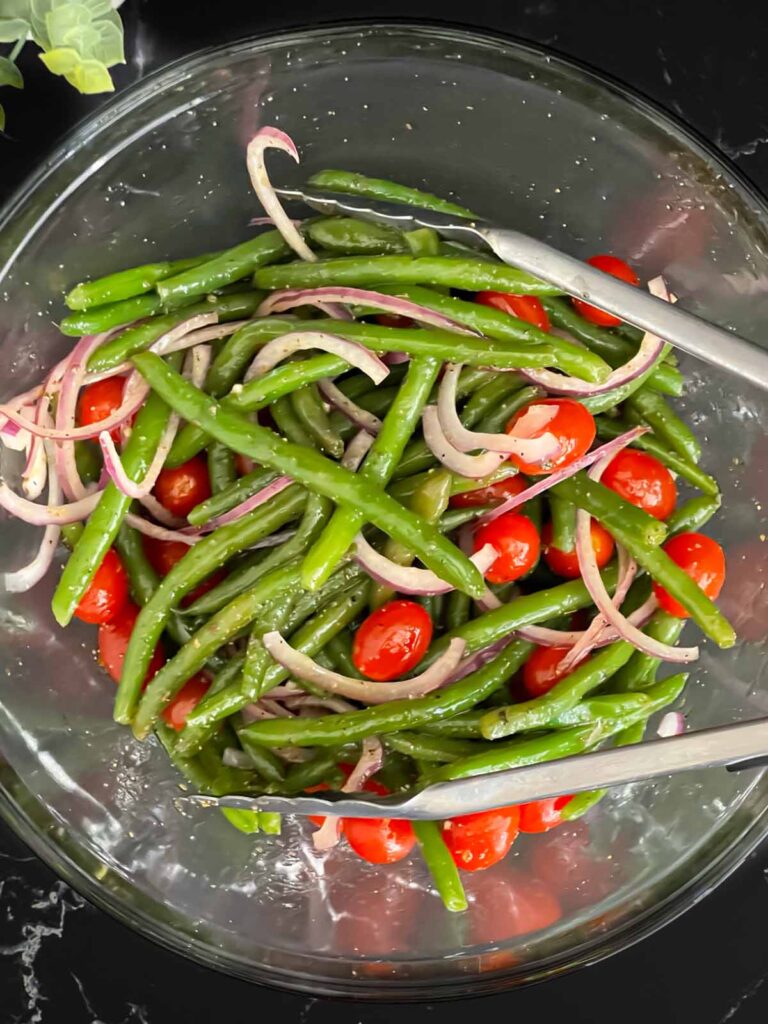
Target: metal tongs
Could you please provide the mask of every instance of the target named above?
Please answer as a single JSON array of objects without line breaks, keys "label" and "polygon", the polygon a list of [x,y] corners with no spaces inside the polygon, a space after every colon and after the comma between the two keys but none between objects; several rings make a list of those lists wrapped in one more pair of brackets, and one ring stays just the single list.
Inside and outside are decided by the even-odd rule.
[{"label": "metal tongs", "polygon": [[685,735],[595,752],[523,767],[431,785],[420,791],[411,791],[388,797],[381,797],[325,791],[299,796],[262,795],[254,797],[242,795],[211,797],[201,794],[181,796],[178,800],[202,805],[298,814],[332,814],[347,817],[383,817],[416,820],[439,820],[509,805],[656,778],[684,771],[723,766],[733,771],[768,766],[768,718],[694,732]]},{"label": "metal tongs", "polygon": [[300,201],[323,214],[348,214],[361,219],[408,230],[418,227],[432,228],[443,238],[477,248],[489,248],[504,262],[556,286],[569,294],[616,315],[626,322],[663,339],[681,350],[728,371],[762,388],[768,388],[768,351],[688,312],[608,275],[538,240],[513,229],[497,227],[483,220],[466,220],[412,206],[305,187],[301,189],[275,189],[282,198]]}]

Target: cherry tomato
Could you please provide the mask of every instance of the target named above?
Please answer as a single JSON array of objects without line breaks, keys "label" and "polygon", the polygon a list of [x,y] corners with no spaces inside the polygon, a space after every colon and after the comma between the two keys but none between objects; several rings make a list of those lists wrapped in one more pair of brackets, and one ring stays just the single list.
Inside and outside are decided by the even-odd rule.
[{"label": "cherry tomato", "polygon": [[238,476],[244,476],[253,471],[256,465],[253,459],[240,453],[235,453],[235,466]]},{"label": "cherry tomato", "polygon": [[[639,278],[628,264],[620,258],[606,254],[594,256],[587,260],[588,264],[616,278],[635,286],[639,285]],[[580,299],[572,298],[571,300],[574,307],[582,317],[597,325],[607,327],[613,327],[618,325],[622,322],[620,318],[615,316],[587,303]]]},{"label": "cherry tomato", "polygon": [[485,544],[490,544],[499,552],[497,557],[485,574],[486,579],[493,583],[503,583],[515,580],[523,576],[533,568],[538,560],[540,547],[540,538],[535,526],[529,518],[515,511],[501,515],[481,527],[475,532],[473,540],[474,552],[479,551]]},{"label": "cherry tomato", "polygon": [[195,457],[180,466],[172,469],[166,467],[161,471],[154,489],[154,494],[163,506],[174,515],[184,518],[197,505],[211,496],[211,490],[206,461],[199,457]]},{"label": "cherry tomato", "polygon": [[474,911],[471,917],[472,941],[478,944],[495,944],[551,926],[562,917],[561,905],[552,889],[540,879],[514,868],[505,865],[500,871],[477,876],[471,881],[474,894]]},{"label": "cherry tomato", "polygon": [[[125,383],[125,377],[115,376],[88,385],[82,389],[78,398],[77,409],[77,421],[79,426],[87,426],[100,422],[115,413],[122,406]],[[117,444],[120,440],[120,427],[116,427],[111,432],[112,439]]]},{"label": "cherry tomato", "polygon": [[[449,503],[451,508],[467,508],[488,505],[496,505],[508,498],[516,496],[528,488],[528,483],[520,475],[515,475],[475,490],[467,491],[452,496]],[[519,505],[518,510],[522,510],[525,505]]]},{"label": "cherry tomato", "polygon": [[[542,530],[542,542],[544,559],[549,568],[556,574],[568,579],[576,579],[581,575],[575,547],[567,552],[553,546],[551,542],[552,534],[552,523],[546,523]],[[609,562],[613,554],[615,546],[613,538],[601,524],[593,519],[590,525],[591,540],[598,567],[602,568]]]},{"label": "cherry tomato", "polygon": [[[191,550],[190,546],[178,541],[167,541],[145,536],[141,539],[148,560],[159,576],[163,577],[167,575],[175,565],[179,561]],[[226,573],[222,571],[216,571],[182,599],[180,607],[187,607],[221,582],[226,577]]]},{"label": "cherry tomato", "polygon": [[[98,647],[99,661],[114,681],[119,684],[126,651],[139,611],[138,607],[129,601],[115,619],[109,623],[101,624],[98,631]],[[162,648],[158,645],[153,653],[144,681],[144,687],[165,664],[165,658]]]},{"label": "cherry tomato", "polygon": [[162,712],[162,716],[166,723],[176,731],[180,731],[184,728],[188,716],[196,707],[208,691],[210,684],[210,680],[202,674],[198,673],[190,678]]},{"label": "cherry tomato", "polygon": [[644,452],[627,448],[617,454],[604,471],[600,481],[627,501],[659,519],[666,519],[674,509],[677,499],[677,489],[675,481],[668,469],[657,459]]},{"label": "cherry tomato", "polygon": [[504,858],[509,851],[519,832],[519,809],[516,805],[499,809],[467,815],[445,821],[443,827],[443,838],[457,866],[464,871],[478,871],[492,866]]},{"label": "cherry tomato", "polygon": [[127,574],[118,555],[113,548],[109,548],[76,608],[74,614],[83,621],[94,624],[108,623],[116,617],[127,603],[129,587]]},{"label": "cherry tomato", "polygon": [[563,796],[531,802],[520,805],[520,831],[526,833],[543,833],[561,824],[562,820],[560,813],[562,809],[573,797],[572,796]]},{"label": "cherry tomato", "polygon": [[[673,537],[666,542],[663,549],[670,558],[691,577],[710,599],[715,599],[719,595],[725,579],[725,558],[723,550],[717,542],[706,536],[698,533],[684,533]],[[660,585],[654,582],[653,591],[661,607],[670,614],[682,618],[689,618],[689,612]]]},{"label": "cherry tomato", "polygon": [[382,313],[375,315],[375,322],[383,326],[389,327],[402,328],[412,327],[414,323],[413,319],[402,315]]},{"label": "cherry tomato", "polygon": [[357,669],[368,678],[378,681],[388,681],[401,676],[417,665],[424,655],[431,641],[433,629],[431,618],[423,605],[407,600],[393,600],[382,606],[366,618],[357,631],[353,642],[352,659]]},{"label": "cherry tomato", "polygon": [[350,847],[363,859],[370,863],[379,864],[389,864],[401,860],[409,854],[415,843],[415,834],[409,821],[383,818],[357,819],[343,819],[343,830]]},{"label": "cherry tomato", "polygon": [[511,418],[506,428],[508,434],[513,433],[513,429],[518,422],[532,407],[551,406],[556,407],[556,415],[548,422],[527,436],[539,437],[546,433],[554,434],[560,445],[560,452],[544,464],[527,462],[512,454],[510,459],[522,473],[529,475],[545,475],[569,465],[587,452],[597,434],[594,418],[584,405],[572,399],[564,398],[548,398],[534,401],[523,407]]},{"label": "cherry tomato", "polygon": [[493,291],[481,291],[476,294],[475,301],[481,304],[494,308],[518,318],[536,327],[545,332],[550,332],[551,326],[547,314],[540,300],[536,296],[522,295]]},{"label": "cherry tomato", "polygon": [[[565,647],[554,647],[536,646],[525,663],[522,670],[523,684],[527,695],[533,699],[547,692],[569,672],[560,670],[560,664],[571,648]],[[585,658],[582,663],[589,659]]]}]

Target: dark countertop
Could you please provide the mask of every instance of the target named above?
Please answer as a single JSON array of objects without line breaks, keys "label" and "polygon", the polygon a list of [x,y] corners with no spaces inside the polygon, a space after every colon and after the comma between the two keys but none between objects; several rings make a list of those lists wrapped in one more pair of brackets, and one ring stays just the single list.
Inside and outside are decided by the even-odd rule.
[{"label": "dark countertop", "polygon": [[[330,0],[263,6],[220,0],[216,3],[131,0],[124,6],[129,64],[115,75],[120,88],[169,59],[231,38],[313,23],[374,18],[443,20],[515,35],[591,64],[633,86],[680,117],[719,146],[759,186],[768,190],[768,125],[762,100],[768,90],[768,27],[761,4],[735,6],[719,0],[634,1],[616,4],[615,0],[475,0],[471,7],[415,0],[359,3]],[[378,1024],[396,1015],[406,1024],[446,1011],[445,1005],[375,1006],[313,999],[257,988],[198,967],[150,943],[85,902],[26,849],[7,828],[0,823],[0,1023],[153,1024],[157,1022],[225,1020],[233,1024],[261,1015],[309,1024]],[[519,992],[458,1004],[461,1011],[522,1017],[566,1015],[572,1024],[692,1021],[698,1024],[749,1024],[768,1020],[768,943],[764,940],[768,906],[768,849],[764,846],[721,887],[661,933],[595,967]],[[28,85],[24,93],[3,89],[10,137],[0,140],[0,196],[15,187],[71,126],[103,102],[103,97],[81,97],[43,71],[30,46],[22,65]]]}]

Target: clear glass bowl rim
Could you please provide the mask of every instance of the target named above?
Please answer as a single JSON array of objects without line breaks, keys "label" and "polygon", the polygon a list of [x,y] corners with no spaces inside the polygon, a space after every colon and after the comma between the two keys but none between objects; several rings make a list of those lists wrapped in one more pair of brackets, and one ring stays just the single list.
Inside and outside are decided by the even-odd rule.
[{"label": "clear glass bowl rim", "polygon": [[[204,942],[176,931],[173,925],[130,903],[120,891],[107,888],[97,878],[104,865],[88,851],[48,835],[13,797],[11,790],[24,785],[6,764],[0,777],[0,815],[19,837],[72,888],[102,910],[158,944],[197,963],[252,982],[319,995],[381,1001],[421,1001],[485,995],[552,977],[599,961],[646,938],[685,912],[729,877],[768,834],[768,801],[745,826],[667,897],[611,933],[582,944],[578,950],[563,953],[533,965],[438,980],[358,978],[354,983],[285,971],[216,950]],[[249,37],[196,51],[161,67],[127,88],[92,115],[82,120],[50,154],[41,167],[26,178],[0,210],[0,232],[69,155],[100,132],[103,126],[130,113],[153,89],[170,85],[205,65],[210,57],[268,50],[274,46],[357,32],[370,34],[406,31],[428,38],[500,48],[511,46],[538,58],[549,57],[623,99],[650,117],[672,127],[685,142],[722,167],[768,227],[768,199],[731,160],[683,120],[643,94],[584,62],[510,35],[435,22],[401,19],[339,22],[310,29],[299,28]]]}]

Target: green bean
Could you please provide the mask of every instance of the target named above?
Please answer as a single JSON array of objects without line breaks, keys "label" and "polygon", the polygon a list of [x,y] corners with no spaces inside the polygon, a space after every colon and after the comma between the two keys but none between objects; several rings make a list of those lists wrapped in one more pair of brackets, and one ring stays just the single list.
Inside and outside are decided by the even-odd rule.
[{"label": "green bean", "polygon": [[207,254],[195,257],[172,261],[157,262],[125,270],[90,281],[83,282],[75,286],[65,297],[65,303],[72,310],[81,311],[89,308],[132,298],[152,290],[158,282],[198,265],[211,258]]},{"label": "green bean", "polygon": [[406,253],[411,251],[401,231],[381,225],[365,222],[349,217],[339,217],[319,220],[307,227],[307,234],[311,242],[330,253],[348,255],[361,255]]},{"label": "green bean", "polygon": [[340,458],[344,452],[344,442],[337,432],[333,429],[319,393],[316,384],[309,384],[291,393],[290,400],[293,410],[299,421],[320,449],[335,458]]},{"label": "green bean", "polygon": [[136,603],[142,608],[150,599],[159,585],[159,577],[149,562],[145,553],[141,533],[123,522],[114,540],[114,545],[127,572],[132,596]]},{"label": "green bean", "polygon": [[556,485],[549,492],[570,502],[574,505],[587,511],[601,522],[623,545],[624,541],[619,539],[619,534],[630,535],[639,544],[654,546],[663,542],[667,534],[667,528],[663,523],[621,498],[613,491],[598,482],[591,480],[584,472],[580,472]]},{"label": "green bean", "polygon": [[[561,810],[560,816],[563,821],[575,820],[583,816],[601,801],[608,791],[605,787],[576,794]],[[621,747],[636,744],[642,742],[647,722],[642,721],[629,726],[617,734],[614,740],[614,747]]]},{"label": "green bean", "polygon": [[284,762],[269,749],[249,741],[247,736],[242,735],[242,727],[237,730],[238,738],[244,751],[248,754],[253,762],[253,767],[265,781],[279,784],[283,782],[286,774]]},{"label": "green bean", "polygon": [[449,719],[433,722],[428,722],[421,726],[423,733],[431,736],[454,739],[477,740],[482,738],[480,724],[487,710],[481,709],[475,709]]},{"label": "green bean", "polygon": [[646,387],[641,387],[627,401],[628,409],[633,417],[650,425],[657,437],[664,442],[686,460],[694,464],[698,462],[701,456],[701,446],[691,429],[673,412],[664,398]]},{"label": "green bean", "polygon": [[321,782],[326,782],[333,788],[341,785],[344,780],[344,776],[338,767],[339,763],[355,749],[348,746],[340,746],[326,750],[318,750],[312,760],[291,765],[287,774],[284,785],[280,787],[279,791],[288,795],[300,793]]},{"label": "green bean", "polygon": [[296,414],[291,400],[292,396],[285,396],[273,403],[270,408],[270,414],[280,434],[294,445],[313,450],[316,446],[314,439],[306,429]]},{"label": "green bean", "polygon": [[491,510],[495,506],[491,504],[487,505],[472,506],[467,508],[449,508],[439,520],[439,528],[442,533],[450,533],[469,522],[471,522],[486,512]]},{"label": "green bean", "polygon": [[217,255],[201,264],[158,282],[157,291],[164,304],[173,304],[207,294],[251,275],[258,268],[289,256],[291,250],[278,231],[274,230],[259,235]]},{"label": "green bean", "polygon": [[429,256],[435,256],[439,254],[439,244],[440,240],[436,230],[429,228],[421,228],[405,232],[404,237],[411,253],[414,257]]},{"label": "green bean", "polygon": [[144,739],[169,702],[173,699],[188,679],[204,665],[208,658],[253,621],[259,609],[283,592],[298,585],[298,568],[295,564],[278,568],[263,578],[258,585],[236,599],[208,620],[178,652],[160,670],[151,680],[140,699],[133,720],[133,733],[139,739]]},{"label": "green bean", "polygon": [[[632,341],[611,330],[593,324],[577,313],[567,298],[552,298],[544,300],[544,306],[553,325],[567,331],[615,368],[629,361],[637,351],[640,341]],[[678,398],[683,392],[683,378],[680,372],[665,362],[659,362],[648,378],[648,385],[653,389]]]},{"label": "green bean", "polygon": [[187,518],[192,525],[202,525],[234,508],[255,494],[277,478],[278,474],[272,470],[256,469],[233,482],[226,488],[214,494],[191,510]]},{"label": "green bean", "polygon": [[454,591],[449,594],[446,615],[446,627],[450,630],[454,630],[461,626],[469,619],[472,609],[471,599],[467,595],[458,591]]},{"label": "green bean", "polygon": [[447,910],[453,912],[461,912],[467,910],[468,904],[458,870],[451,854],[444,841],[439,823],[432,821],[413,821],[413,827],[423,856],[431,875],[436,888]]},{"label": "green bean", "polygon": [[259,811],[259,823],[262,831],[267,835],[281,835],[282,819],[281,814],[276,812],[271,812]]},{"label": "green bean", "polygon": [[[364,607],[367,591],[367,581],[352,587],[327,604],[316,616],[303,624],[289,639],[292,647],[311,657],[319,653],[331,637],[348,626]],[[211,729],[215,729],[220,721],[239,710],[248,702],[239,691],[222,691],[213,698],[202,701],[187,718],[187,724],[181,742],[181,747],[190,753],[207,739]],[[279,664],[273,664],[268,668],[261,686],[262,692],[266,693],[289,677],[290,673]],[[295,577],[291,574],[290,586],[296,586]],[[246,726],[245,730],[251,740],[250,726]],[[303,683],[304,688],[310,689],[309,684]]]},{"label": "green bean", "polygon": [[[638,438],[632,443],[632,447],[648,452],[670,469],[707,495],[714,496],[720,495],[716,480],[702,471],[700,467],[670,449],[651,433]],[[599,416],[596,420],[598,435],[602,440],[610,440],[623,434],[629,427],[620,421]]]},{"label": "green bean", "polygon": [[627,641],[619,641],[599,651],[587,661],[583,662],[541,697],[489,711],[481,723],[481,733],[486,739],[495,740],[526,730],[549,727],[552,721],[574,706],[588,693],[600,686],[628,661],[634,649]]},{"label": "green bean", "polygon": [[332,506],[329,499],[310,494],[306,499],[301,522],[294,536],[255,561],[249,560],[229,574],[227,578],[192,604],[186,611],[191,615],[206,615],[217,611],[232,599],[252,586],[267,572],[273,568],[303,554],[322,529],[329,517]]},{"label": "green bean", "polygon": [[594,416],[614,409],[629,398],[646,385],[655,368],[662,364],[671,348],[669,345],[665,345],[660,354],[643,372],[633,379],[609,391],[578,399]]},{"label": "green bean", "polygon": [[265,674],[272,660],[262,643],[263,633],[273,630],[282,631],[288,618],[296,603],[296,593],[289,590],[278,594],[275,599],[265,606],[254,621],[248,643],[240,688],[241,695],[249,702],[257,700],[262,694]]},{"label": "green bean", "polygon": [[[58,624],[65,627],[70,621],[78,604],[111,545],[130,506],[133,499],[122,493],[111,480],[105,488],[64,568],[52,599],[52,611]],[[126,474],[133,481],[141,480],[147,472],[169,418],[170,409],[159,395],[151,395],[136,417],[130,437],[123,450],[121,457]]]},{"label": "green bean", "polygon": [[697,532],[712,518],[719,509],[721,504],[721,498],[719,494],[715,497],[701,496],[692,498],[676,509],[668,518],[666,522],[671,535],[686,532]]},{"label": "green bean", "polygon": [[449,295],[440,294],[430,289],[416,286],[400,287],[385,286],[381,291],[399,296],[443,314],[484,336],[499,341],[518,342],[522,341],[543,343],[553,346],[557,355],[557,365],[566,373],[597,383],[605,379],[610,372],[611,365],[601,355],[544,331],[510,314],[484,304],[468,301]]},{"label": "green bean", "polygon": [[[246,411],[255,411],[266,407],[276,400],[304,386],[344,372],[349,368],[345,359],[329,354],[322,354],[305,360],[286,363],[243,385],[235,385],[222,401],[222,405],[235,410]],[[195,424],[187,423],[177,435],[167,461],[168,466],[175,467],[189,460],[209,443],[209,436]]]},{"label": "green bean", "polygon": [[226,491],[235,484],[237,478],[234,453],[225,446],[213,441],[207,449],[207,464],[212,494],[218,495]]},{"label": "green bean", "polygon": [[449,762],[463,756],[468,756],[484,746],[484,744],[462,739],[445,738],[410,732],[388,733],[384,738],[384,744],[387,748],[423,761],[434,762]]},{"label": "green bean", "polygon": [[326,285],[341,286],[371,286],[379,284],[424,284],[472,291],[483,290],[497,290],[541,296],[559,294],[561,290],[524,272],[500,263],[491,263],[471,257],[449,257],[443,256],[421,257],[394,256],[366,257],[350,256],[319,261],[312,263],[292,263],[280,266],[266,267],[256,271],[253,279],[255,287],[270,290],[290,288],[312,288]]},{"label": "green bean", "polygon": [[604,492],[611,493],[600,484],[590,481],[580,473],[553,487],[556,492],[588,511],[604,525],[614,537],[651,576],[658,583],[682,604],[705,633],[722,648],[732,647],[736,638],[733,628],[714,603],[694,581],[664,551],[643,538],[631,523],[629,516],[614,516],[610,508],[614,498],[604,501]]},{"label": "green bean", "polygon": [[212,680],[205,697],[211,696],[228,686],[241,676],[245,658],[244,654],[235,654],[225,661],[223,668],[217,672]]},{"label": "green bean", "polygon": [[422,780],[426,784],[484,774],[567,757],[591,749],[600,742],[640,721],[646,721],[650,715],[676,700],[684,687],[687,675],[672,676],[656,685],[649,694],[650,700],[639,709],[619,718],[607,719],[598,725],[571,728],[496,744],[494,749],[432,769]]},{"label": "green bean", "polygon": [[214,359],[207,373],[204,390],[215,397],[222,397],[236,384],[247,368],[257,350],[268,341],[278,335],[290,332],[296,326],[296,321],[288,318],[267,317],[269,318],[256,318],[240,327],[237,331],[227,338]]},{"label": "green bean", "polygon": [[410,205],[436,211],[463,218],[474,219],[475,215],[465,208],[426,192],[383,179],[371,178],[358,173],[332,169],[318,171],[310,177],[308,184],[312,187],[324,190],[339,192]]},{"label": "green bean", "polygon": [[357,507],[371,523],[397,540],[409,545],[421,561],[457,589],[465,590],[473,596],[480,596],[484,588],[483,578],[472,562],[435,528],[406,509],[386,492],[314,451],[283,440],[270,430],[249,422],[236,414],[224,410],[214,400],[198,391],[153,353],[145,352],[134,357],[137,367],[153,388],[169,400],[174,410],[187,419],[199,423],[217,439],[235,450],[254,458],[261,464],[277,469],[313,490],[342,504]]},{"label": "green bean", "polygon": [[507,646],[497,657],[464,679],[420,698],[395,701],[358,711],[348,712],[316,719],[285,719],[257,722],[247,726],[246,731],[253,741],[271,747],[290,745],[328,747],[361,740],[368,736],[421,728],[424,723],[437,721],[457,715],[475,706],[506,682],[521,666],[533,646],[516,640]]},{"label": "green bean", "polygon": [[[637,650],[630,660],[617,674],[612,683],[612,688],[618,692],[629,692],[643,690],[654,681],[656,672],[662,660]],[[647,635],[666,644],[674,645],[679,638],[685,625],[685,620],[670,615],[659,608],[654,614],[644,630]]]},{"label": "green bean", "polygon": [[78,474],[85,485],[98,482],[103,466],[103,461],[98,444],[87,440],[75,442],[75,462]]},{"label": "green bean", "polygon": [[576,536],[576,509],[572,503],[551,493],[548,497],[552,528],[551,545],[561,551],[569,552],[575,550]]},{"label": "green bean", "polygon": [[223,815],[232,826],[247,835],[255,834],[261,831],[260,823],[263,812],[227,807],[223,807],[219,809]]},{"label": "green bean", "polygon": [[505,399],[480,422],[479,426],[480,430],[493,433],[502,431],[511,418],[517,411],[536,399],[541,397],[541,390],[533,386],[529,386],[516,391]]},{"label": "green bean", "polygon": [[328,643],[327,650],[334,662],[335,669],[345,675],[355,678],[364,678],[358,670],[352,658],[352,641],[348,632],[343,632],[332,638]]},{"label": "green bean", "polygon": [[[303,507],[306,500],[305,494],[300,487],[289,487],[271,500],[235,522],[222,527],[200,541],[169,571],[137,618],[128,646],[115,702],[114,715],[116,721],[127,724],[131,721],[152,654],[172,611],[188,593],[235,554],[259,541],[293,519]],[[131,440],[136,433],[135,425]]]},{"label": "green bean", "polygon": [[159,297],[154,292],[69,314],[60,321],[59,328],[62,334],[76,337],[101,332],[165,312],[165,308]]},{"label": "green bean", "polygon": [[[259,293],[252,291],[245,291],[221,296],[215,296],[171,313],[154,317],[147,322],[127,329],[98,348],[91,356],[88,363],[88,371],[101,372],[119,366],[135,353],[147,348],[172,328],[193,316],[203,313],[216,313],[222,322],[250,317],[255,311],[260,301]],[[97,333],[108,328],[96,323],[87,333]]]},{"label": "green bean", "polygon": [[[457,474],[452,474],[451,496],[487,487],[494,483],[517,475],[518,471],[514,464],[508,462],[488,476],[480,479],[463,477]],[[395,481],[389,489],[389,493],[400,502],[408,502],[421,486],[435,473],[441,471],[435,467],[424,472]]]},{"label": "green bean", "polygon": [[76,544],[83,532],[84,527],[80,521],[68,524],[63,524],[61,528],[61,534],[63,542],[70,550],[74,549]]}]

